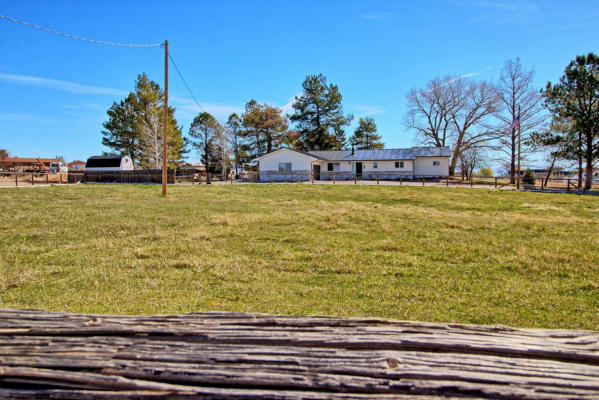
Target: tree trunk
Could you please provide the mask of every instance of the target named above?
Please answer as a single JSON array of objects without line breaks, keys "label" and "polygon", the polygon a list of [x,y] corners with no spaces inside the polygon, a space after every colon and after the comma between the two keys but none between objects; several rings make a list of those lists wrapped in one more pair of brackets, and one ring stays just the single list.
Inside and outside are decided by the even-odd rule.
[{"label": "tree trunk", "polygon": [[510,183],[513,184],[515,183],[516,163],[516,140],[515,129],[512,129],[512,133],[511,138],[512,136],[511,145],[511,156],[510,175]]},{"label": "tree trunk", "polygon": [[556,156],[554,156],[546,177],[545,179],[544,186],[547,187],[548,181],[552,173],[554,167],[555,159],[556,161]]},{"label": "tree trunk", "polygon": [[582,188],[582,174],[583,168],[582,170],[583,156],[583,149],[582,136],[580,132],[578,134],[578,180],[577,187],[578,189]]},{"label": "tree trunk", "polygon": [[585,190],[589,190],[592,188],[593,170],[593,135],[587,133],[586,138],[586,169],[585,186]]}]

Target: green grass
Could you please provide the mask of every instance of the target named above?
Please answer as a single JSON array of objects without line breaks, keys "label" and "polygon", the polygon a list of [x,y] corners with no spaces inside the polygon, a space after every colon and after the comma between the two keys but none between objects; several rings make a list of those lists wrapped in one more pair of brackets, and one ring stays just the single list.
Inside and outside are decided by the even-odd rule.
[{"label": "green grass", "polygon": [[536,327],[599,329],[599,197],[561,194],[522,193],[481,189],[383,186],[240,185],[171,187],[168,199],[161,199],[159,186],[107,185],[0,189],[0,306],[121,314],[170,313],[217,310],[306,315],[371,316],[413,320],[444,321]]}]

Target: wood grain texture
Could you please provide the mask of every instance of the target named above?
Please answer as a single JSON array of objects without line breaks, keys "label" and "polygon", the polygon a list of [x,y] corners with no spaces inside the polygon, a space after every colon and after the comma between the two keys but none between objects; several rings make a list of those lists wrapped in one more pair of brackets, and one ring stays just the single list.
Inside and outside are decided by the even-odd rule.
[{"label": "wood grain texture", "polygon": [[229,313],[195,313],[176,316],[122,316],[77,314],[24,310],[0,309],[0,398],[105,399],[177,398],[222,399],[336,399],[413,398],[426,399],[465,398],[544,399],[599,398],[599,333],[586,331],[519,329],[500,326],[483,326],[395,321],[380,319],[354,319],[319,317],[295,317]]}]

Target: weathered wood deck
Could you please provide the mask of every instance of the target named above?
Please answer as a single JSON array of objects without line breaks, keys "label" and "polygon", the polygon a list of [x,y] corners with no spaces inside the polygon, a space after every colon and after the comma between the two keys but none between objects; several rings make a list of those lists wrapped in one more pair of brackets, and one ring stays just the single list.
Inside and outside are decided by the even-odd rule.
[{"label": "weathered wood deck", "polygon": [[516,329],[506,327],[406,322],[375,319],[308,318],[228,313],[203,313],[174,316],[111,316],[0,309],[0,397],[17,398],[87,399],[146,398],[274,399],[469,398],[536,399],[599,398],[599,333],[583,331]]}]

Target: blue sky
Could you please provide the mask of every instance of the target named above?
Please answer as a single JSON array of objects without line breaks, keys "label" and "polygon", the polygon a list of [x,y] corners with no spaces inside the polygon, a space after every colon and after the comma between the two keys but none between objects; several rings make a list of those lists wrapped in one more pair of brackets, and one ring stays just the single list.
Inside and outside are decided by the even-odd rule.
[{"label": "blue sky", "polygon": [[[579,54],[598,51],[599,1],[558,1],[456,0],[416,2],[406,1],[63,1],[4,1],[0,4],[1,14],[60,31],[93,39],[131,43],[156,43],[168,38],[171,53],[203,108],[224,122],[229,113],[242,110],[244,104],[252,98],[288,109],[293,96],[301,93],[301,84],[306,75],[321,73],[340,88],[345,112],[357,117],[373,116],[387,147],[406,147],[416,144],[413,134],[404,127],[405,97],[410,88],[423,86],[436,76],[472,74],[476,79],[496,80],[506,59],[520,57],[525,67],[536,69],[535,83],[541,88],[549,80],[556,81],[569,61]],[[86,158],[106,150],[101,144],[102,123],[112,102],[123,98],[132,87],[138,73],[144,72],[163,85],[163,55],[162,48],[123,48],[99,45],[67,39],[0,19],[0,146],[15,155],[49,157],[62,154],[68,161]],[[175,115],[186,134],[191,120],[198,110],[171,65],[169,86],[172,105],[178,108]],[[356,122],[346,131],[351,134]],[[190,161],[200,158],[192,153]]]}]

